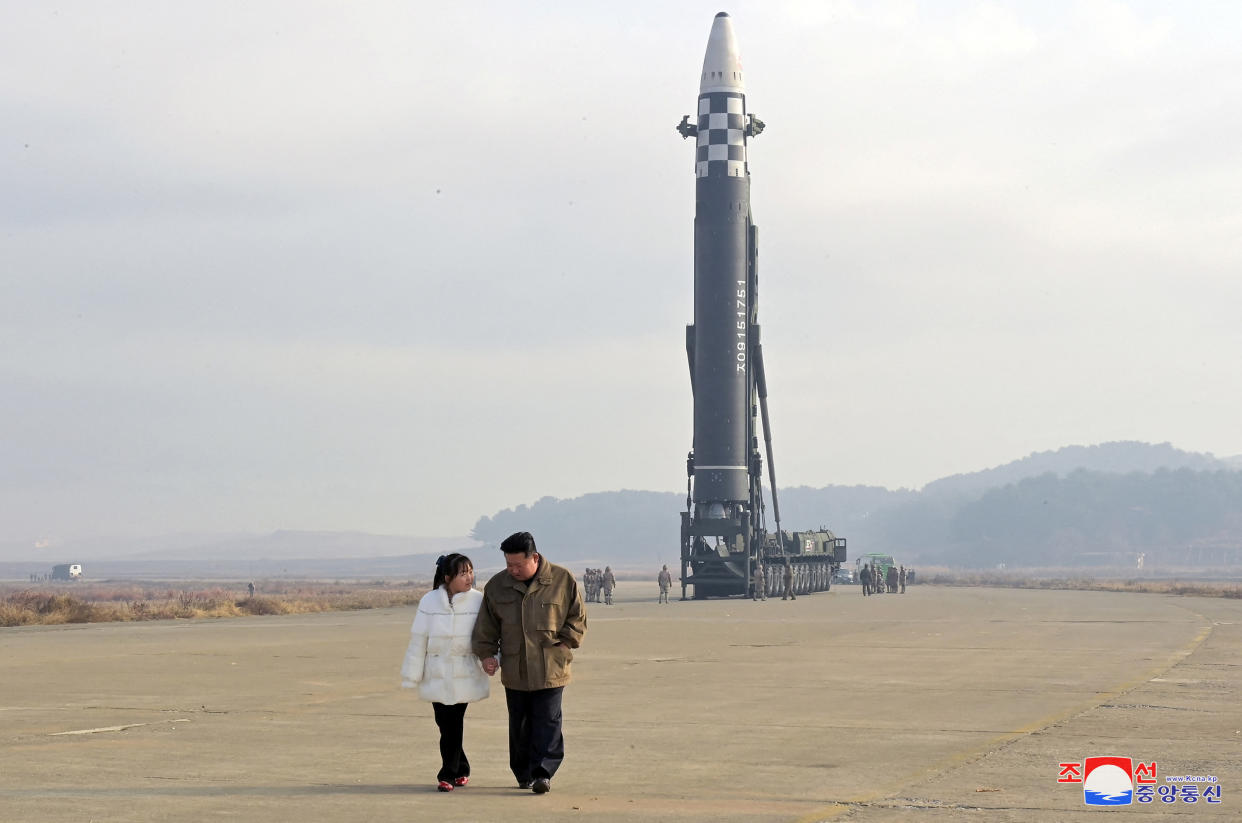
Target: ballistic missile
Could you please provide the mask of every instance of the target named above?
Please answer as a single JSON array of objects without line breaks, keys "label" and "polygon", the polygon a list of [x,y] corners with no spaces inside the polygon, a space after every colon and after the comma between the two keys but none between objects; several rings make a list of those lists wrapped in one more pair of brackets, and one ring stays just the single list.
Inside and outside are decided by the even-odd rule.
[{"label": "ballistic missile", "polygon": [[[675,129],[685,138],[695,137],[694,322],[685,329],[693,399],[693,447],[687,459],[687,496],[681,531],[681,571],[682,599],[693,585],[695,598],[765,593],[756,570],[766,564],[781,563],[799,593],[828,590],[832,574],[846,558],[844,540],[827,531],[787,533],[781,529],[758,312],[758,234],[751,215],[748,141],[762,131],[765,124],[748,111],[741,59],[730,16],[722,11],[714,19],[705,54],[695,115],[685,115]],[[757,436],[758,420],[762,421],[774,531],[768,530],[762,483],[762,459]]]},{"label": "ballistic missile", "polygon": [[694,519],[732,517],[734,510],[752,501],[750,398],[756,376],[751,363],[754,326],[756,233],[751,217],[747,140],[762,131],[764,124],[747,111],[742,63],[730,16],[723,11],[715,16],[706,48],[694,122],[688,114],[676,128],[684,138],[695,137],[696,204],[694,226],[694,323],[687,327],[687,345],[694,398],[693,485]]}]

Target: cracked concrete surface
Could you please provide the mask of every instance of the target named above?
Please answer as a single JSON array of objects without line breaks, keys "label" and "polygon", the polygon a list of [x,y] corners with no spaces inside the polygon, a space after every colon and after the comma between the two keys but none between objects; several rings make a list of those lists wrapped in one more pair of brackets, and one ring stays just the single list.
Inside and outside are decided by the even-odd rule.
[{"label": "cracked concrete surface", "polygon": [[1242,791],[1242,602],[1160,595],[912,586],[907,594],[863,599],[855,586],[785,602],[726,601],[655,603],[656,585],[621,584],[616,607],[591,606],[590,630],[565,697],[567,759],[548,796],[519,792],[508,774],[503,696],[496,680],[492,697],[467,712],[467,748],[475,768],[470,786],[447,795],[435,792],[436,734],[429,706],[396,687],[412,610],[0,630],[0,820],[133,821],[243,817],[273,821],[547,820],[640,821],[1077,821],[1104,812],[1083,806],[1081,786],[1057,784],[1057,763],[1110,754],[1158,761],[1162,773],[1215,775],[1221,780],[1223,803],[1136,806],[1116,813],[1237,819]]}]

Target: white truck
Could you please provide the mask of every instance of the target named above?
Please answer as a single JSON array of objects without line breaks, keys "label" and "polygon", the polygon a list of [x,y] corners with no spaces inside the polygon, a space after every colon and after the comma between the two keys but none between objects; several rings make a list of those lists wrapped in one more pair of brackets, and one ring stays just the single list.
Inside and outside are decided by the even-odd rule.
[{"label": "white truck", "polygon": [[60,564],[53,567],[51,575],[51,580],[79,580],[82,576],[83,572],[81,564]]}]

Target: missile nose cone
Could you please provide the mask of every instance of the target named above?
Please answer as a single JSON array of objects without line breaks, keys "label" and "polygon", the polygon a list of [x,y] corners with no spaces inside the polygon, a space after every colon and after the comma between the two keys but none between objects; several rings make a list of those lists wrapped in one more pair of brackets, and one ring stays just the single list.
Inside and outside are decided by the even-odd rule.
[{"label": "missile nose cone", "polygon": [[740,53],[730,17],[726,12],[719,12],[714,19],[705,55],[699,93],[728,91],[744,92],[744,88]]}]

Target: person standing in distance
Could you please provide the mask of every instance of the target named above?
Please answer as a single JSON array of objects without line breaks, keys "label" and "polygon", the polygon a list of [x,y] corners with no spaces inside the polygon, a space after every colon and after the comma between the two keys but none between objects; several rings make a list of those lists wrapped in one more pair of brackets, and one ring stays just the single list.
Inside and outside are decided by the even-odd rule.
[{"label": "person standing in distance", "polygon": [[483,594],[473,587],[474,573],[470,559],[458,552],[437,559],[432,590],[421,598],[411,630],[411,638],[401,671],[404,688],[418,688],[420,699],[431,702],[436,723],[439,728],[442,765],[437,777],[439,791],[446,792],[468,784],[470,765],[463,748],[464,716],[469,703],[488,698],[490,683],[471,647],[473,629],[483,600]]},{"label": "person standing in distance", "polygon": [[613,605],[612,595],[616,585],[615,577],[610,566],[606,566],[603,574],[602,581],[604,596],[606,605]]},{"label": "person standing in distance", "polygon": [[538,552],[532,534],[518,531],[502,541],[501,548],[507,568],[493,576],[484,587],[483,604],[473,631],[473,649],[488,676],[500,670],[508,708],[510,767],[521,789],[529,788],[539,795],[550,791],[550,782],[564,759],[561,704],[563,688],[571,681],[572,649],[579,647],[587,629],[586,611],[579,585],[569,570],[551,563]]},{"label": "person standing in distance", "polygon": [[672,582],[671,574],[668,569],[666,563],[659,573],[657,580],[659,587],[659,596],[658,603],[668,604],[669,600],[669,592]]},{"label": "person standing in distance", "polygon": [[797,600],[793,590],[794,574],[790,563],[787,558],[785,561],[782,580],[783,580],[783,591],[782,600],[791,599]]}]

